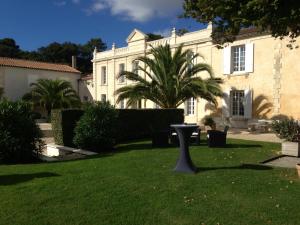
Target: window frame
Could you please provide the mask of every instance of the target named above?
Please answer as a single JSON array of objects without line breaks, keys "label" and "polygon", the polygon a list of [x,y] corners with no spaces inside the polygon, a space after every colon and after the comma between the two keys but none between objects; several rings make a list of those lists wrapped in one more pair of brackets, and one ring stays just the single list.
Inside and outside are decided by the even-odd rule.
[{"label": "window frame", "polygon": [[[232,117],[239,118],[245,118],[245,102],[244,104],[245,98],[245,91],[243,90],[231,90],[230,93],[230,114]],[[237,102],[234,102],[235,101]]]},{"label": "window frame", "polygon": [[246,45],[244,44],[239,44],[241,45],[236,45],[231,47],[231,70],[233,74],[238,73],[245,73],[246,71]]},{"label": "window frame", "polygon": [[[106,102],[107,101],[107,97],[106,94],[101,94],[101,102]],[[104,97],[104,98],[103,99],[103,97]]]},{"label": "window frame", "polygon": [[105,66],[101,66],[101,85],[107,85],[107,67]]},{"label": "window frame", "polygon": [[186,116],[191,116],[195,115],[196,103],[196,98],[192,97],[185,101],[185,109],[186,113],[185,111]]},{"label": "window frame", "polygon": [[[119,66],[119,74],[120,76],[121,72],[124,72],[125,70],[125,63],[120,63]],[[121,76],[120,78],[119,76],[118,82],[120,84],[124,84],[126,80],[125,81],[125,76]]]}]

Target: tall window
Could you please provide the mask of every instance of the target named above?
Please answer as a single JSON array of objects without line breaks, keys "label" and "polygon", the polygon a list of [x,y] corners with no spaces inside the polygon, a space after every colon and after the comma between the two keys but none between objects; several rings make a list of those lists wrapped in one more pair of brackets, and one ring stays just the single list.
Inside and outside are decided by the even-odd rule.
[{"label": "tall window", "polygon": [[186,115],[194,115],[195,113],[195,98],[191,98],[187,100],[186,103],[186,108],[185,106],[186,110]]},{"label": "tall window", "polygon": [[106,94],[101,94],[101,100],[102,102],[106,102]]},{"label": "tall window", "polygon": [[194,65],[194,59],[193,61],[194,53],[193,52],[189,52],[189,54],[187,56],[187,61],[188,67],[187,65],[188,70],[192,69]]},{"label": "tall window", "polygon": [[240,46],[236,46],[232,47],[232,57],[233,71],[245,71],[245,45],[238,45]]},{"label": "tall window", "polygon": [[245,113],[244,108],[244,91],[242,90],[235,90],[230,92],[231,104],[231,112],[232,116],[244,116]]},{"label": "tall window", "polygon": [[102,66],[101,69],[101,83],[102,85],[106,85],[107,83],[107,73],[106,66]]},{"label": "tall window", "polygon": [[[121,64],[119,64],[119,73],[120,75],[123,71],[124,73],[125,68],[125,64],[123,63]],[[121,76],[119,79],[119,83],[124,83],[125,81],[125,76]]]},{"label": "tall window", "polygon": [[125,109],[125,102],[126,101],[122,100],[119,102],[119,108],[121,109]]},{"label": "tall window", "polygon": [[138,74],[138,72],[139,62],[135,60],[135,61],[132,62],[132,72],[136,74]]}]

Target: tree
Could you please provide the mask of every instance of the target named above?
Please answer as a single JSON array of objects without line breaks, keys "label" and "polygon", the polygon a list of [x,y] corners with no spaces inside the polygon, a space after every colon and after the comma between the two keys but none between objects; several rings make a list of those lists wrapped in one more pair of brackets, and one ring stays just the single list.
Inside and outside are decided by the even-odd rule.
[{"label": "tree", "polygon": [[24,95],[23,100],[31,102],[36,106],[40,106],[44,108],[47,112],[49,117],[52,109],[75,107],[80,105],[80,100],[77,94],[73,88],[70,82],[62,80],[39,79],[36,83],[31,83],[32,90],[28,93]]},{"label": "tree", "polygon": [[182,29],[178,29],[176,32],[176,33],[178,36],[182,36],[187,33],[189,32],[189,30],[184,28],[180,28]]},{"label": "tree", "polygon": [[3,38],[5,39],[0,39],[0,57],[6,57],[15,58],[20,56],[21,50],[20,50],[18,45],[16,45],[16,43],[14,39],[8,38]]},{"label": "tree", "polygon": [[56,42],[51,43],[48,45],[40,48],[36,51],[25,51],[21,50],[14,40],[9,38],[5,38],[0,40],[0,57],[7,57],[24,59],[31,60],[48,62],[53,63],[58,63],[67,64],[71,66],[72,62],[71,61],[72,56],[77,56],[77,69],[84,74],[92,73],[92,65],[91,61],[93,56],[93,52],[96,47],[98,51],[102,51],[106,49],[106,44],[99,38],[92,38],[86,43],[82,45],[69,42],[60,43]]},{"label": "tree", "polygon": [[147,33],[148,39],[146,40],[151,41],[162,39],[164,38],[162,35],[158,34],[151,33]]},{"label": "tree", "polygon": [[[129,80],[136,83],[118,89],[114,94],[118,95],[117,103],[127,98],[127,106],[133,105],[137,102],[143,99],[147,99],[152,101],[162,108],[176,108],[189,99],[199,97],[204,99],[217,105],[217,96],[221,97],[222,95],[220,84],[222,80],[214,77],[210,65],[203,63],[193,65],[192,63],[200,54],[192,54],[191,50],[187,50],[183,51],[182,45],[176,49],[173,56],[170,45],[166,45],[151,49],[150,53],[154,58],[152,58],[145,56],[140,57],[136,60],[146,65],[144,66],[139,66],[137,71],[141,71],[146,74],[146,78],[141,77],[136,73],[125,71],[119,74],[119,77],[124,76]],[[209,78],[205,79],[195,75],[201,72],[206,72],[209,76]]]},{"label": "tree", "polygon": [[260,32],[270,32],[273,36],[282,38],[288,35],[292,40],[300,35],[300,0],[246,0],[242,1],[238,0],[222,0],[218,1],[206,0],[185,0],[184,5],[184,9],[185,11],[184,16],[193,18],[202,23],[207,23],[212,22],[214,26],[212,37],[216,43],[221,44],[234,41],[242,28],[248,28],[255,27]]}]

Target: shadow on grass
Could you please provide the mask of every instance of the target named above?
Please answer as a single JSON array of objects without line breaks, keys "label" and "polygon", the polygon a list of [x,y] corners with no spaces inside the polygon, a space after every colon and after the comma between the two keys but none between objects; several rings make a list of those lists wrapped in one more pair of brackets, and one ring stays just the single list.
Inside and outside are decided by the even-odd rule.
[{"label": "shadow on grass", "polygon": [[231,144],[226,144],[226,146],[222,148],[257,148],[262,147],[262,145],[256,144],[237,144],[229,143]]},{"label": "shadow on grass", "polygon": [[43,172],[40,173],[24,174],[18,174],[4,175],[0,175],[0,186],[14,185],[17,184],[30,181],[37,178],[43,178],[54,177],[61,176],[55,173]]},{"label": "shadow on grass", "polygon": [[242,169],[249,170],[260,170],[258,171],[266,170],[270,170],[274,169],[272,167],[256,164],[243,164],[238,166],[222,167],[198,167],[197,169],[197,173],[205,172],[207,171],[224,170],[244,170]]}]

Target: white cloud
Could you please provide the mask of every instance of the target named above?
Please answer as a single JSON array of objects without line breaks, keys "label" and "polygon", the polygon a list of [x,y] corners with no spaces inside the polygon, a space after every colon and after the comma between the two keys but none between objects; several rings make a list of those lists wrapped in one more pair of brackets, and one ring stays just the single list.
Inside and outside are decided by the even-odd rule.
[{"label": "white cloud", "polygon": [[108,7],[107,6],[105,3],[104,3],[100,1],[95,1],[89,8],[84,10],[88,16],[89,15],[90,15],[98,12]]},{"label": "white cloud", "polygon": [[68,3],[65,1],[57,1],[53,3],[55,6],[61,7],[66,5]]},{"label": "white cloud", "polygon": [[112,15],[119,15],[123,18],[134,21],[140,22],[144,22],[156,17],[167,17],[176,15],[180,12],[184,0],[94,0],[94,1],[90,8],[87,10],[90,14],[98,12],[104,9],[109,8]]}]

